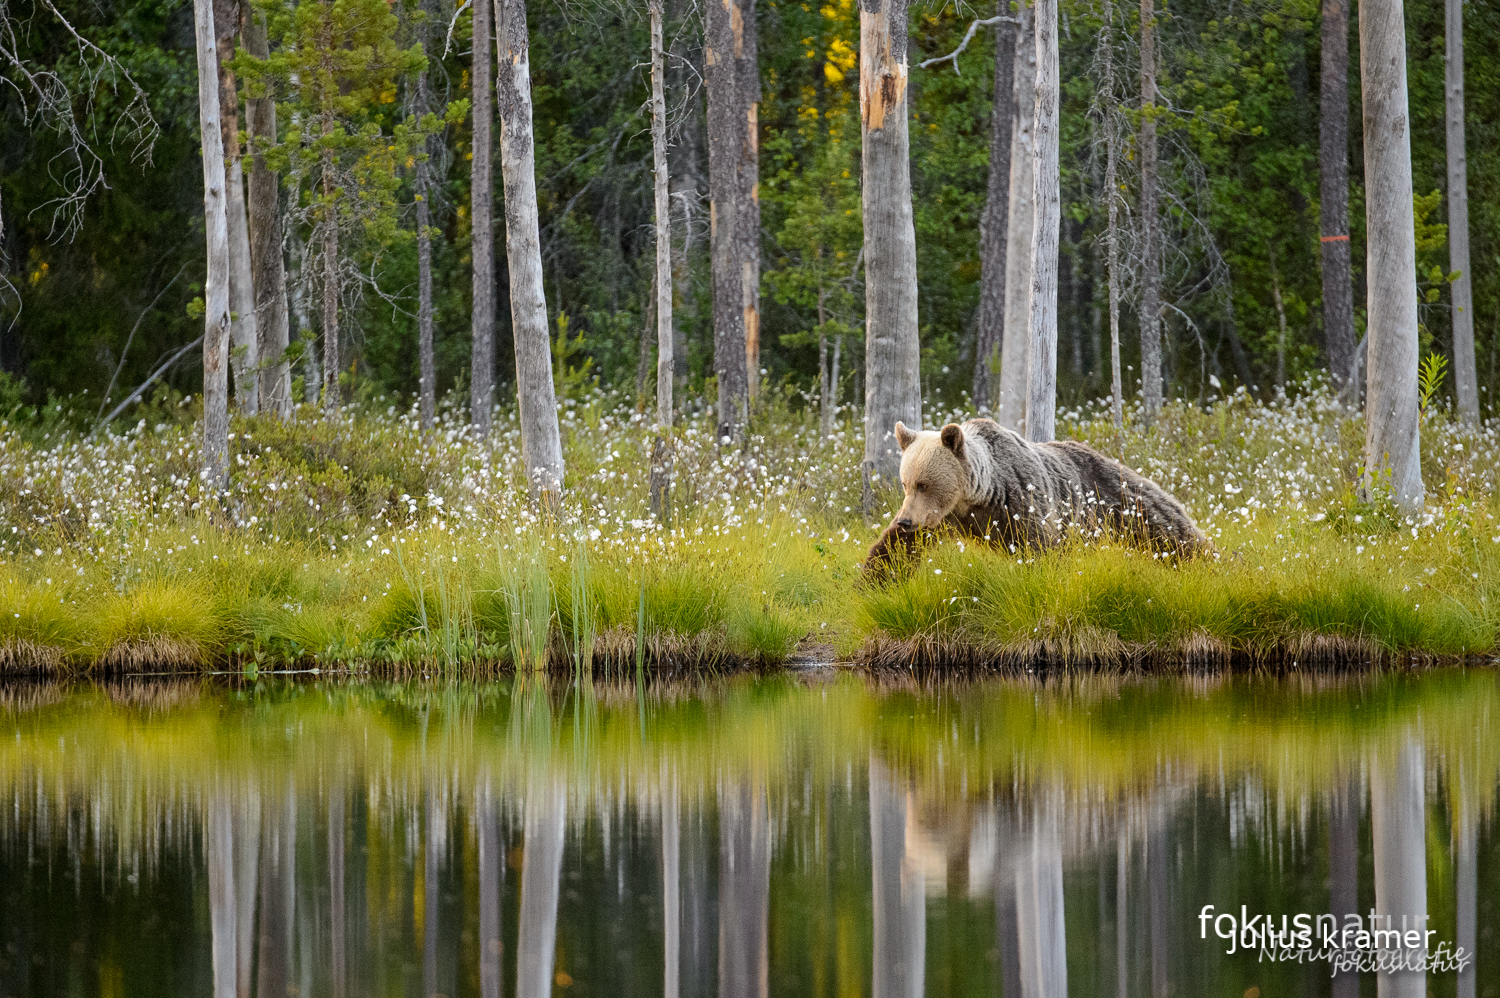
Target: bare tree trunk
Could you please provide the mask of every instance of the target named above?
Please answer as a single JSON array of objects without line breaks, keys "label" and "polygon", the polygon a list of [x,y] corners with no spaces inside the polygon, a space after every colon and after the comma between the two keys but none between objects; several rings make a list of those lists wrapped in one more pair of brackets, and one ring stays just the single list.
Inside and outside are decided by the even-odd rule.
[{"label": "bare tree trunk", "polygon": [[556,500],[561,494],[564,470],[552,368],[543,279],[536,194],[528,33],[524,0],[494,0],[501,59],[497,82],[509,276],[524,461],[532,489]]},{"label": "bare tree trunk", "polygon": [[[334,156],[331,148],[325,148],[322,154],[323,233],[324,237],[322,297],[323,321],[323,401],[325,414],[331,417],[337,414],[341,400],[340,396],[339,303],[341,295],[341,278],[338,259],[339,225],[337,206],[334,197]],[[322,134],[325,138],[332,135],[335,123],[334,110],[336,91],[326,85],[321,97]],[[324,75],[332,79],[332,10],[326,13],[321,45],[324,56]],[[332,0],[323,0],[331,7]]]},{"label": "bare tree trunk", "polygon": [[222,134],[220,129],[219,82],[212,0],[194,0],[201,143],[205,190],[205,224],[207,240],[207,271],[205,285],[205,332],[203,344],[204,424],[202,477],[216,490],[228,483],[228,377],[226,355],[231,322],[229,296],[229,252]]},{"label": "bare tree trunk", "polygon": [[294,262],[294,275],[290,288],[292,315],[304,349],[301,357],[304,383],[302,401],[306,404],[317,405],[321,397],[321,368],[316,348],[316,337],[311,327],[309,289],[313,267],[308,246],[293,227],[291,234],[291,255]]},{"label": "bare tree trunk", "polygon": [[1037,0],[1034,11],[1036,66],[1034,143],[1036,151],[1033,201],[1036,214],[1031,252],[1033,277],[1030,297],[1025,430],[1027,439],[1034,442],[1051,441],[1055,435],[1060,214],[1059,131],[1060,97],[1057,0]]},{"label": "bare tree trunk", "polygon": [[1119,325],[1118,218],[1119,198],[1117,164],[1118,126],[1115,93],[1113,54],[1113,26],[1114,0],[1105,0],[1105,24],[1099,43],[1104,49],[1104,106],[1103,111],[1106,152],[1106,164],[1104,184],[1107,201],[1107,217],[1106,240],[1109,321],[1111,358],[1111,412],[1113,425],[1117,431],[1123,427],[1123,387]]},{"label": "bare tree trunk", "polygon": [[1467,423],[1477,423],[1479,416],[1473,318],[1472,285],[1470,270],[1464,106],[1463,0],[1446,0],[1446,124],[1450,271],[1460,275],[1452,284],[1452,333],[1455,387],[1460,418]]},{"label": "bare tree trunk", "polygon": [[[277,172],[267,168],[261,144],[275,144],[277,137],[275,99],[270,96],[246,99],[247,127],[251,143],[251,170],[248,182],[248,217],[252,286],[257,334],[258,398],[261,409],[285,420],[292,414],[291,375],[284,356],[289,345],[287,286],[282,247],[282,229]],[[254,13],[247,5],[242,5],[242,39],[248,53],[261,59],[270,56],[264,15]]]},{"label": "bare tree trunk", "polygon": [[[419,409],[423,431],[431,431],[435,422],[435,366],[433,348],[433,326],[430,197],[430,171],[427,156],[428,142],[424,139],[422,154],[418,155],[415,169],[418,249],[419,331]],[[421,115],[428,112],[427,74],[424,69],[417,78],[416,114]]]},{"label": "bare tree trunk", "polygon": [[[1427,930],[1426,837],[1425,833],[1424,752],[1418,737],[1408,731],[1399,745],[1371,763],[1371,801],[1375,886],[1375,913],[1378,930],[1393,929],[1402,933],[1403,946],[1407,929]],[[1425,972],[1405,969],[1393,972],[1381,972],[1377,979],[1379,998],[1423,998],[1427,993]],[[1413,948],[1393,947],[1407,958],[1406,968],[1427,957],[1426,944]],[[1361,49],[1368,44],[1364,31],[1370,0],[1361,0]]]},{"label": "bare tree trunk", "polygon": [[1348,219],[1348,0],[1322,0],[1320,160],[1320,213],[1323,314],[1328,360],[1334,386],[1344,395],[1355,380],[1355,341],[1353,319],[1350,245]]},{"label": "bare tree trunk", "polygon": [[757,373],[759,329],[758,296],[759,268],[758,141],[757,114],[759,91],[754,0],[732,0],[707,5],[705,20],[705,53],[708,113],[715,372],[718,380],[720,437],[737,438],[748,416],[748,402]]},{"label": "bare tree trunk", "polygon": [[878,475],[892,482],[899,471],[900,453],[893,433],[897,420],[919,429],[922,420],[915,237],[909,166],[907,79],[908,0],[861,0],[860,97],[862,120],[862,171],[864,262],[866,278],[865,476]]},{"label": "bare tree trunk", "polygon": [[[982,409],[993,409],[997,406],[1005,313],[1007,230],[1009,211],[1009,191],[1014,118],[1016,26],[1003,21],[996,29],[994,87],[992,105],[988,185],[980,238],[981,271],[980,300],[976,324],[976,343],[972,393],[974,404]],[[1000,14],[1008,14],[1010,6],[1008,0],[1000,5]]]},{"label": "bare tree trunk", "polygon": [[1004,324],[995,421],[1020,433],[1024,428],[1030,325],[1030,303],[1035,225],[1035,108],[1036,56],[1034,9],[1023,2],[1018,6],[1019,25],[1015,34],[1012,145],[1010,154]]},{"label": "bare tree trunk", "polygon": [[1422,506],[1417,365],[1418,349],[1415,249],[1403,0],[1361,0],[1359,17],[1366,183],[1368,318],[1368,381],[1366,409],[1365,489],[1390,489],[1398,506],[1409,514]]},{"label": "bare tree trunk", "polygon": [[[492,111],[490,85],[492,60],[490,42],[492,32],[490,7],[483,2],[474,4],[472,56],[473,132],[473,153],[471,161],[472,275],[472,344],[470,392],[472,426],[478,437],[488,437],[492,424],[494,353],[495,303],[493,197],[493,146],[491,137]],[[529,73],[525,90],[527,155],[532,157]],[[522,30],[523,54],[526,50],[524,0],[517,0]],[[506,101],[506,72],[500,72],[497,79],[502,104]],[[497,0],[494,10],[495,25],[503,25],[502,0]],[[543,345],[548,344],[545,310],[543,303],[541,331]],[[531,180],[531,213],[535,218],[535,176]],[[506,124],[502,122],[502,161],[505,155]],[[551,392],[550,346],[548,354],[548,387]],[[510,179],[506,175],[506,193],[509,201]],[[519,360],[520,328],[516,330]],[[538,259],[538,287],[540,291],[540,263]],[[534,170],[534,164],[528,164],[528,172]],[[556,480],[561,482],[560,465]]]},{"label": "bare tree trunk", "polygon": [[[697,228],[702,201],[702,123],[700,111],[702,101],[695,68],[703,63],[688,31],[677,30],[666,75],[671,105],[682,108],[682,118],[669,154],[674,219],[673,226],[674,238],[679,240],[674,256],[674,302],[686,304],[692,299],[693,265],[697,250]],[[689,373],[687,331],[684,327],[685,316],[674,308],[674,380],[679,389],[686,387]],[[676,0],[668,10],[669,21],[679,26],[693,7],[691,0]]]},{"label": "bare tree trunk", "polygon": [[1276,344],[1276,384],[1278,391],[1284,393],[1286,381],[1286,366],[1285,359],[1287,340],[1287,320],[1275,260],[1274,244],[1268,248],[1273,300],[1278,319],[1278,336]]},{"label": "bare tree trunk", "polygon": [[221,129],[226,177],[226,214],[228,223],[231,365],[235,403],[244,414],[253,414],[257,411],[256,356],[258,342],[252,283],[249,235],[247,223],[238,117],[238,94],[235,75],[227,64],[233,56],[241,21],[240,0],[215,0],[214,12]]},{"label": "bare tree trunk", "polygon": [[653,449],[649,487],[651,512],[663,523],[671,522],[670,494],[672,470],[671,435],[673,420],[674,357],[673,308],[673,287],[668,159],[664,89],[665,63],[661,0],[650,0],[652,86],[651,94],[656,246],[657,382],[657,431]]},{"label": "bare tree trunk", "polygon": [[1141,0],[1141,89],[1142,121],[1139,140],[1139,153],[1141,158],[1142,276],[1142,295],[1140,317],[1142,382],[1141,389],[1147,425],[1152,422],[1162,403],[1163,392],[1161,359],[1159,242],[1157,174],[1157,132],[1155,116],[1156,86],[1154,0]]}]

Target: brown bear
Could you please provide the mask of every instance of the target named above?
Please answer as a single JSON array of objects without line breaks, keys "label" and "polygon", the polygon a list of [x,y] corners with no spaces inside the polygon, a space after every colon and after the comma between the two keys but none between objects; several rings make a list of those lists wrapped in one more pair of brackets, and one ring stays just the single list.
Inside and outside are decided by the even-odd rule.
[{"label": "brown bear", "polygon": [[940,431],[913,431],[897,421],[894,432],[902,453],[900,476],[905,496],[900,512],[871,549],[865,565],[866,573],[891,570],[900,556],[914,553],[919,530],[935,530],[945,523],[968,535],[1016,549],[1048,549],[1074,530],[1089,538],[1109,534],[1138,546],[1180,557],[1212,551],[1212,545],[1179,502],[1155,483],[1080,442],[1060,441],[1034,444],[987,418],[945,425]]}]

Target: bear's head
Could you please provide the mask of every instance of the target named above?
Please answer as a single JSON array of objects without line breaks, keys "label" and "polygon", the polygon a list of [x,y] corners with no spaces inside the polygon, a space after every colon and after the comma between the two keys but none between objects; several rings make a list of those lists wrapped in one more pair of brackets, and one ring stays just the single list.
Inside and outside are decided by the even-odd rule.
[{"label": "bear's head", "polygon": [[913,431],[898,421],[895,425],[895,437],[902,451],[900,476],[905,498],[894,523],[901,529],[936,528],[943,520],[967,501],[970,477],[963,430],[958,424],[949,423],[939,431]]}]

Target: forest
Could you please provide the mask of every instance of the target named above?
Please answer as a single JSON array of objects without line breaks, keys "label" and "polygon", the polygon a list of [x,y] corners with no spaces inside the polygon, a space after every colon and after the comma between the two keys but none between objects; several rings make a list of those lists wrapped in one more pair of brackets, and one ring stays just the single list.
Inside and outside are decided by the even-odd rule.
[{"label": "forest", "polygon": [[[203,294],[205,244],[191,4],[177,0],[8,3],[0,145],[0,306],[6,407],[57,401],[95,419],[202,331],[190,307]],[[1320,121],[1329,109],[1324,11],[1308,0],[1203,3],[1184,0],[1155,9],[1158,263],[1164,394],[1200,401],[1240,384],[1266,399],[1330,368],[1320,240]],[[474,178],[492,183],[494,387],[513,398],[515,378],[499,171],[475,168],[476,103],[472,7],[409,1],[369,10],[387,64],[346,70],[338,124],[350,136],[340,158],[361,175],[340,246],[340,374],[350,398],[416,397],[420,383],[419,229],[430,233],[432,346],[436,395],[466,398],[474,365]],[[535,129],[535,178],[547,327],[564,370],[639,394],[648,387],[654,253],[649,18],[644,4],[544,2],[526,5]],[[819,397],[819,344],[839,359],[830,387],[843,404],[863,401],[864,312],[858,84],[859,18],[855,4],[766,1],[752,6],[757,114],[759,384]],[[1058,401],[1073,406],[1110,392],[1105,130],[1117,137],[1119,329],[1127,399],[1139,389],[1142,276],[1140,6],[1064,0],[1059,9],[1061,219],[1057,275]],[[990,195],[997,39],[1013,44],[1014,25],[969,25],[995,11],[914,3],[908,21],[910,163],[922,393],[934,406],[957,405],[975,390],[983,277],[981,232]],[[704,59],[704,7],[672,0],[664,14],[676,377],[684,397],[702,397],[715,383],[708,151],[712,122]],[[299,394],[317,388],[324,320],[320,278],[307,244],[315,226],[317,164],[293,162],[299,96],[284,87],[302,8],[290,3],[242,11],[220,3],[224,17],[269,18],[276,64],[262,74],[241,65],[235,87],[241,155],[253,148],[244,107],[250,93],[275,92],[291,345]],[[1442,1],[1415,0],[1404,5],[1423,354],[1452,355]],[[1464,10],[1469,234],[1478,396],[1487,415],[1500,342],[1500,225],[1495,138],[1500,13],[1485,3]],[[1346,11],[1345,144],[1353,339],[1364,336],[1366,289],[1358,11]],[[202,390],[197,355],[183,355],[160,382],[182,396]],[[248,59],[237,19],[222,37]]]}]

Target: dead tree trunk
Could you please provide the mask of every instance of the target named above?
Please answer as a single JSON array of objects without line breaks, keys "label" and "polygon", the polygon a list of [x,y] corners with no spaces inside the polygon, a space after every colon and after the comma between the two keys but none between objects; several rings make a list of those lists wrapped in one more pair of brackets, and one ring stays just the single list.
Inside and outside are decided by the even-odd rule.
[{"label": "dead tree trunk", "polygon": [[1157,133],[1155,116],[1156,84],[1154,16],[1154,0],[1141,0],[1141,93],[1142,119],[1139,143],[1141,161],[1142,275],[1142,292],[1140,318],[1142,382],[1141,389],[1147,425],[1151,423],[1161,405],[1163,393],[1161,360],[1159,243],[1157,173]]},{"label": "dead tree trunk", "polygon": [[719,399],[718,436],[737,438],[748,416],[748,403],[757,369],[751,367],[752,356],[758,365],[759,316],[758,311],[759,255],[758,157],[757,111],[759,94],[754,0],[730,0],[707,5],[705,20],[705,56],[708,103],[710,218],[712,249],[714,350]]},{"label": "dead tree trunk", "polygon": [[[998,399],[1000,356],[1004,330],[1007,233],[1015,86],[1015,24],[1002,21],[996,28],[994,87],[992,106],[988,184],[980,238],[981,272],[980,301],[976,324],[975,365],[972,386],[972,401],[982,409],[995,409]],[[1001,4],[1001,14],[1009,13],[1009,2]]]},{"label": "dead tree trunk", "polygon": [[[493,397],[495,302],[493,200],[493,172],[491,126],[493,115],[490,90],[491,70],[491,15],[489,5],[481,2],[474,4],[472,56],[473,132],[473,153],[471,161],[472,274],[472,346],[470,387],[471,419],[474,432],[483,439],[491,430]],[[531,157],[529,73],[525,92],[527,155]],[[541,332],[543,345],[548,344],[545,309],[543,305]],[[535,219],[535,177],[530,181],[532,212]],[[519,5],[523,40],[525,36],[524,0]],[[496,26],[503,22],[499,4],[494,8]],[[505,81],[498,79],[503,103]],[[549,351],[548,388],[551,395]],[[502,158],[505,126],[502,122]],[[538,291],[540,287],[540,264],[538,260]]]},{"label": "dead tree trunk", "polygon": [[1034,10],[1022,3],[1018,9],[1019,24],[1015,34],[1012,143],[1010,155],[1004,319],[996,419],[1001,425],[1019,432],[1024,428],[1034,233],[1035,229],[1035,106],[1036,56]]},{"label": "dead tree trunk", "polygon": [[860,99],[862,122],[862,171],[864,259],[866,287],[865,475],[895,480],[901,455],[893,433],[898,419],[914,429],[921,426],[916,256],[909,160],[907,81],[907,0],[861,0]]},{"label": "dead tree trunk", "polygon": [[[695,50],[692,37],[687,31],[676,30],[668,64],[667,85],[669,105],[682,108],[682,118],[669,152],[674,237],[677,241],[673,255],[674,301],[686,306],[692,301],[694,264],[698,249],[697,235],[702,207],[702,100],[695,69],[702,64],[701,52]],[[687,332],[684,312],[695,315],[697,310],[686,308],[680,312],[674,309],[674,380],[678,388],[686,388],[689,373]],[[667,9],[668,22],[679,26],[692,9],[692,0],[676,0]]]},{"label": "dead tree trunk", "polygon": [[[334,189],[334,155],[331,148],[325,146],[321,157],[323,252],[322,310],[323,314],[323,402],[325,414],[331,417],[337,414],[340,404],[339,302],[341,297],[341,277],[338,258],[339,240],[339,221]],[[321,98],[322,135],[326,138],[333,134],[335,122],[334,102],[337,96],[336,89],[324,83]],[[321,49],[324,54],[323,75],[331,81],[333,72],[332,14],[330,10],[325,17]]]},{"label": "dead tree trunk", "polygon": [[664,88],[665,62],[661,0],[652,0],[649,6],[650,15],[652,83],[651,96],[656,248],[657,378],[657,431],[653,449],[649,483],[651,512],[663,523],[670,522],[670,492],[672,469],[671,435],[673,418],[674,358],[673,313],[673,286],[668,158]]},{"label": "dead tree trunk", "polygon": [[[415,172],[418,247],[419,407],[421,425],[424,431],[431,431],[435,422],[435,370],[433,336],[433,326],[430,197],[430,171],[427,156],[428,143],[424,136],[422,152],[417,157]],[[427,74],[425,68],[417,77],[416,114],[422,115],[428,112]]]},{"label": "dead tree trunk", "polygon": [[1452,282],[1452,336],[1455,388],[1460,419],[1471,424],[1478,421],[1479,413],[1474,337],[1472,286],[1470,270],[1464,106],[1464,68],[1462,0],[1446,0],[1446,126],[1450,271],[1460,275]]},{"label": "dead tree trunk", "polygon": [[235,40],[241,21],[239,0],[215,0],[216,48],[220,94],[220,120],[226,176],[226,208],[230,257],[229,278],[231,321],[231,364],[235,402],[242,413],[255,414],[258,410],[257,373],[257,319],[254,301],[250,242],[247,220],[238,118],[238,94],[235,75],[227,63],[234,55]]},{"label": "dead tree trunk", "polygon": [[1060,97],[1057,0],[1037,0],[1034,14],[1036,42],[1035,132],[1036,160],[1033,197],[1036,215],[1032,248],[1033,280],[1030,298],[1027,391],[1025,426],[1027,439],[1034,442],[1052,441],[1055,433],[1060,215],[1059,130]]},{"label": "dead tree trunk", "polygon": [[1119,326],[1118,221],[1119,198],[1117,164],[1118,123],[1116,106],[1113,55],[1113,20],[1114,0],[1105,0],[1105,23],[1099,44],[1104,48],[1103,122],[1105,134],[1106,162],[1104,184],[1107,207],[1106,245],[1111,366],[1111,412],[1113,425],[1117,431],[1123,427],[1123,386]]},{"label": "dead tree trunk", "polygon": [[502,72],[497,75],[502,175],[503,179],[508,262],[517,371],[517,392],[521,422],[523,457],[533,492],[546,493],[552,501],[560,497],[564,470],[547,324],[536,193],[528,33],[524,0],[494,0]]},{"label": "dead tree trunk", "polygon": [[[251,144],[251,170],[248,180],[248,221],[252,287],[257,335],[258,401],[262,410],[284,419],[290,417],[292,409],[290,370],[285,358],[289,343],[288,306],[285,268],[282,251],[282,233],[278,174],[266,166],[263,147],[277,142],[276,101],[269,95],[246,98],[247,126]],[[270,55],[264,15],[256,14],[246,5],[242,5],[242,40],[249,55],[264,59]]]},{"label": "dead tree trunk", "polygon": [[222,133],[220,119],[218,65],[212,0],[194,0],[201,147],[205,189],[205,223],[207,242],[207,273],[204,287],[205,323],[203,350],[204,412],[202,475],[211,488],[220,489],[228,482],[228,383],[226,357],[231,322],[229,294],[229,248]]},{"label": "dead tree trunk", "polygon": [[1355,349],[1351,281],[1351,264],[1348,214],[1348,0],[1322,0],[1320,160],[1320,211],[1323,317],[1328,361],[1334,387],[1343,393],[1355,382]]},{"label": "dead tree trunk", "polygon": [[1366,184],[1368,307],[1368,382],[1366,407],[1365,486],[1368,490],[1389,489],[1400,509],[1410,514],[1422,506],[1417,365],[1418,350],[1415,247],[1403,5],[1401,0],[1361,0],[1359,17]]}]

